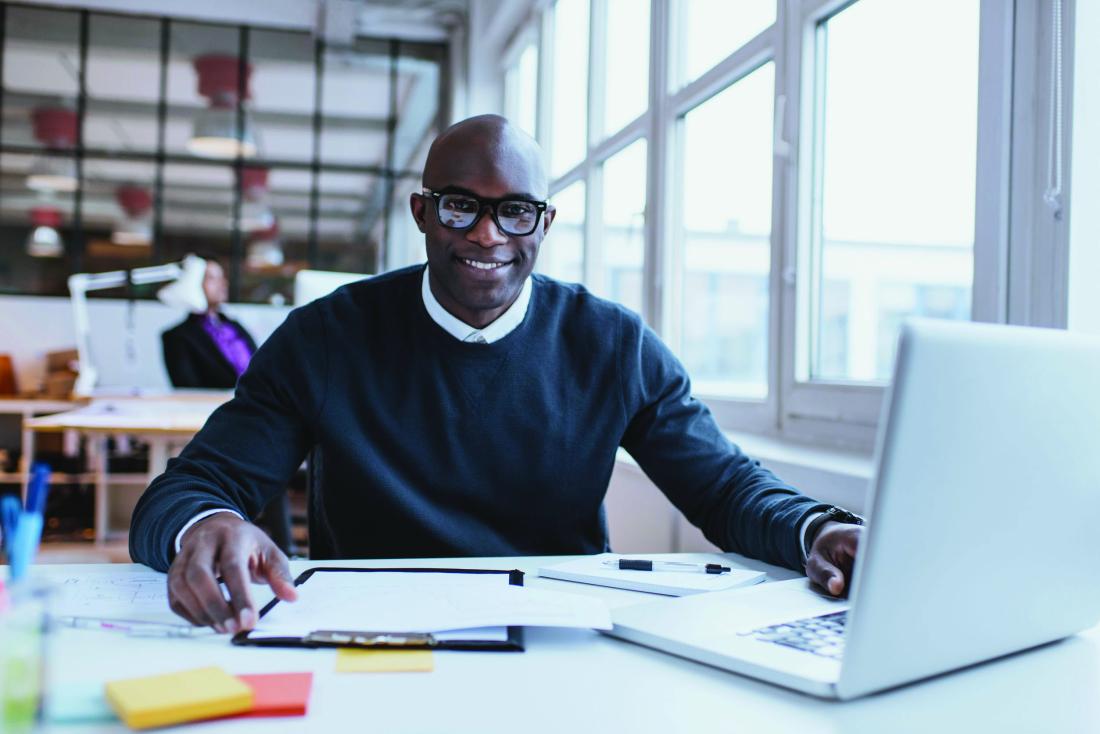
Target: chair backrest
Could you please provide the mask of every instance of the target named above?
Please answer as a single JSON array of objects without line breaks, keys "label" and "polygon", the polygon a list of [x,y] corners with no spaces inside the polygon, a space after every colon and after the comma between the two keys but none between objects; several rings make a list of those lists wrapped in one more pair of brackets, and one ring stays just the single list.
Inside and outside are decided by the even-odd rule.
[{"label": "chair backrest", "polygon": [[332,536],[332,532],[324,513],[320,489],[323,485],[323,461],[320,446],[314,446],[307,458],[307,513],[309,558],[315,560],[329,560],[338,558]]}]

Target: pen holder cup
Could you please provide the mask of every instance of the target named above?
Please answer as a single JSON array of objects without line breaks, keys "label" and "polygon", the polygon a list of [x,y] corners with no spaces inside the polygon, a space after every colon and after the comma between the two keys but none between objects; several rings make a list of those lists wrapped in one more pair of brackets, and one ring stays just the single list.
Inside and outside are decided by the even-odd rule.
[{"label": "pen holder cup", "polygon": [[23,579],[0,590],[0,731],[15,734],[32,731],[41,718],[44,700],[46,673],[46,645],[49,626],[49,605],[51,594],[51,586],[37,579]]}]

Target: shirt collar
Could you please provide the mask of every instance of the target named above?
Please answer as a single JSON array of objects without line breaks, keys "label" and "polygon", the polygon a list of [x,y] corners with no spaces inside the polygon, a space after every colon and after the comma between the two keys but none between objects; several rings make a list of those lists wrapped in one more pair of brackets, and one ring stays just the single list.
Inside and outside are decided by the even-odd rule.
[{"label": "shirt collar", "polygon": [[531,298],[532,285],[530,276],[526,279],[518,297],[497,319],[482,329],[478,329],[467,324],[454,316],[439,304],[430,288],[428,268],[426,265],[422,280],[422,296],[425,307],[432,320],[459,341],[492,343],[506,336],[519,326],[525,318]]}]

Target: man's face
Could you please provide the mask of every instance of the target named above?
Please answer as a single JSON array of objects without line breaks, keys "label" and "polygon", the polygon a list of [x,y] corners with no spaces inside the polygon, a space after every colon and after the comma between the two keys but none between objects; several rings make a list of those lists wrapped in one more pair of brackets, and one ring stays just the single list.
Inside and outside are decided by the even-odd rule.
[{"label": "man's face", "polygon": [[[476,223],[468,229],[458,230],[444,226],[439,219],[436,200],[430,196],[414,194],[411,201],[414,218],[425,235],[429,274],[434,295],[447,310],[466,323],[480,328],[493,321],[512,304],[534,267],[540,246],[553,218],[553,209],[544,212],[534,232],[525,236],[509,235],[497,226],[489,207],[483,208]],[[460,193],[486,199],[516,198],[535,201],[542,200],[522,166],[509,170],[489,165],[465,175],[452,170],[444,171],[431,182],[433,191],[444,193]]]}]

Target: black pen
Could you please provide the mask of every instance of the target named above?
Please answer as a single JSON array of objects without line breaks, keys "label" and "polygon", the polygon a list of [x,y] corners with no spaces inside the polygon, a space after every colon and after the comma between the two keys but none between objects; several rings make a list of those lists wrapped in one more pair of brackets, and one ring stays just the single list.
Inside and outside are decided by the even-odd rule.
[{"label": "black pen", "polygon": [[613,559],[603,561],[603,565],[613,566],[621,570],[654,571],[689,572],[703,572],[709,574],[719,574],[731,572],[731,568],[719,564],[709,563],[705,564],[670,561],[659,561],[640,559]]}]

